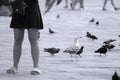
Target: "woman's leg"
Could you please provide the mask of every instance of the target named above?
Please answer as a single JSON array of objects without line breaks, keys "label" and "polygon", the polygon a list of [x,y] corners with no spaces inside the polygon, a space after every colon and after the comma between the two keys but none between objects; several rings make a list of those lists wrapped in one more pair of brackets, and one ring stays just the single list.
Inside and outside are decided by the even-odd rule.
[{"label": "woman's leg", "polygon": [[83,9],[84,9],[84,0],[80,0],[80,8]]},{"label": "woman's leg", "polygon": [[22,45],[24,34],[24,29],[14,29],[14,40],[13,53],[13,67],[12,67],[9,69],[7,71],[8,74],[15,74],[17,72],[18,66],[20,59],[21,55]]},{"label": "woman's leg", "polygon": [[75,0],[71,0],[72,2],[70,5],[73,10],[74,10],[77,3],[77,1]]},{"label": "woman's leg", "polygon": [[47,8],[50,2],[50,0],[46,0],[45,4],[45,8]]},{"label": "woman's leg", "polygon": [[50,11],[50,10],[54,4],[56,0],[51,0],[53,1],[49,2],[47,9],[45,10],[45,14]]},{"label": "woman's leg", "polygon": [[107,3],[108,0],[105,0],[103,6],[103,10],[106,10],[105,7]]},{"label": "woman's leg", "polygon": [[21,56],[22,46],[22,44],[24,36],[24,29],[14,29],[14,40],[13,53],[13,59],[14,63],[13,61],[13,67],[18,68],[19,61]]},{"label": "woman's leg", "polygon": [[111,0],[111,3],[114,9],[114,10],[118,10],[120,9],[116,7],[113,0]]},{"label": "woman's leg", "polygon": [[64,8],[67,8],[68,6],[68,0],[65,0],[65,4]]},{"label": "woman's leg", "polygon": [[38,34],[39,30],[37,29],[28,29],[28,34],[31,47],[31,53],[33,61],[33,66],[34,68],[38,68],[39,60],[39,51],[38,38]]}]

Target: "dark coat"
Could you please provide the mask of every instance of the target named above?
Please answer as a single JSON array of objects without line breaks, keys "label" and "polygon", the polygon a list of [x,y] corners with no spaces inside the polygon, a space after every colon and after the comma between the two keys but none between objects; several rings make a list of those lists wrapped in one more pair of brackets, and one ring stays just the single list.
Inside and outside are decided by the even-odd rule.
[{"label": "dark coat", "polygon": [[15,14],[12,15],[12,20],[11,21],[10,28],[14,28],[25,29],[35,28],[33,29],[43,29],[43,23],[40,10],[38,0],[24,0],[24,1],[27,5],[27,7],[25,11],[25,15]]}]

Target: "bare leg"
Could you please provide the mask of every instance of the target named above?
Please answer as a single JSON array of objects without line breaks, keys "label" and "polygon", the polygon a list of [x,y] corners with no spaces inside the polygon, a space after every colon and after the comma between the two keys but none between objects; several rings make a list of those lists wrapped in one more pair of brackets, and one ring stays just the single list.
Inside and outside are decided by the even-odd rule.
[{"label": "bare leg", "polygon": [[114,10],[118,10],[120,9],[116,7],[113,0],[111,0],[111,3],[114,9]]},{"label": "bare leg", "polygon": [[67,8],[68,6],[68,0],[65,0],[65,4],[64,8]]},{"label": "bare leg", "polygon": [[84,9],[84,0],[80,0],[80,8],[83,9]]},{"label": "bare leg", "polygon": [[106,10],[105,7],[107,3],[108,0],[105,0],[103,6],[103,10]]},{"label": "bare leg", "polygon": [[56,0],[51,0],[53,1],[49,2],[48,6],[45,12],[45,13],[49,12],[52,7],[54,4]]},{"label": "bare leg", "polygon": [[114,3],[113,0],[111,0],[111,3],[114,8],[116,8]]},{"label": "bare leg", "polygon": [[14,40],[13,53],[13,67],[12,67],[9,69],[7,71],[8,74],[16,74],[17,73],[18,65],[20,60],[22,48],[22,44],[24,35],[24,29],[14,29]]},{"label": "bare leg", "polygon": [[45,8],[47,8],[50,2],[50,0],[46,0],[45,4]]},{"label": "bare leg", "polygon": [[78,1],[74,0],[73,5],[74,3],[74,8],[76,6],[77,2]]},{"label": "bare leg", "polygon": [[18,65],[20,60],[22,48],[22,44],[24,35],[24,29],[14,29],[14,40],[13,53],[13,60],[14,62],[13,67],[18,68]]},{"label": "bare leg", "polygon": [[38,38],[38,34],[39,30],[37,29],[28,29],[28,34],[31,47],[31,53],[33,61],[33,66],[34,68],[38,68],[39,60],[39,51]]},{"label": "bare leg", "polygon": [[77,1],[76,0],[72,0],[72,3],[70,4],[72,9],[74,10],[77,3]]}]

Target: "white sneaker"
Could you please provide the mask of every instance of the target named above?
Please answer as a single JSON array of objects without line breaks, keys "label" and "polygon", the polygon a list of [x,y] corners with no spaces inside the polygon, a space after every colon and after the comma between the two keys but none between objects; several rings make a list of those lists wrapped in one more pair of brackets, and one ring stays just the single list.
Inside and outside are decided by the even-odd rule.
[{"label": "white sneaker", "polygon": [[41,73],[41,71],[37,68],[33,68],[31,72],[31,75],[40,75]]},{"label": "white sneaker", "polygon": [[7,70],[7,74],[16,74],[18,71],[16,67],[11,67],[11,68]]}]

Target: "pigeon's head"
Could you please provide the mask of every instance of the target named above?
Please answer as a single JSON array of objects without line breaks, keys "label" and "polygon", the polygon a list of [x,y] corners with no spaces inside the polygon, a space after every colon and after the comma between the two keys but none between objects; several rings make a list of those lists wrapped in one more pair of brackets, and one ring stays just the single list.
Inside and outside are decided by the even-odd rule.
[{"label": "pigeon's head", "polygon": [[120,38],[120,35],[118,35],[119,36]]},{"label": "pigeon's head", "polygon": [[106,48],[106,45],[102,45],[102,48]]},{"label": "pigeon's head", "polygon": [[58,50],[57,48],[58,52],[60,51],[59,47]]},{"label": "pigeon's head", "polygon": [[89,34],[91,33],[87,32],[85,33]]},{"label": "pigeon's head", "polygon": [[81,48],[84,48],[84,46],[81,46]]}]

